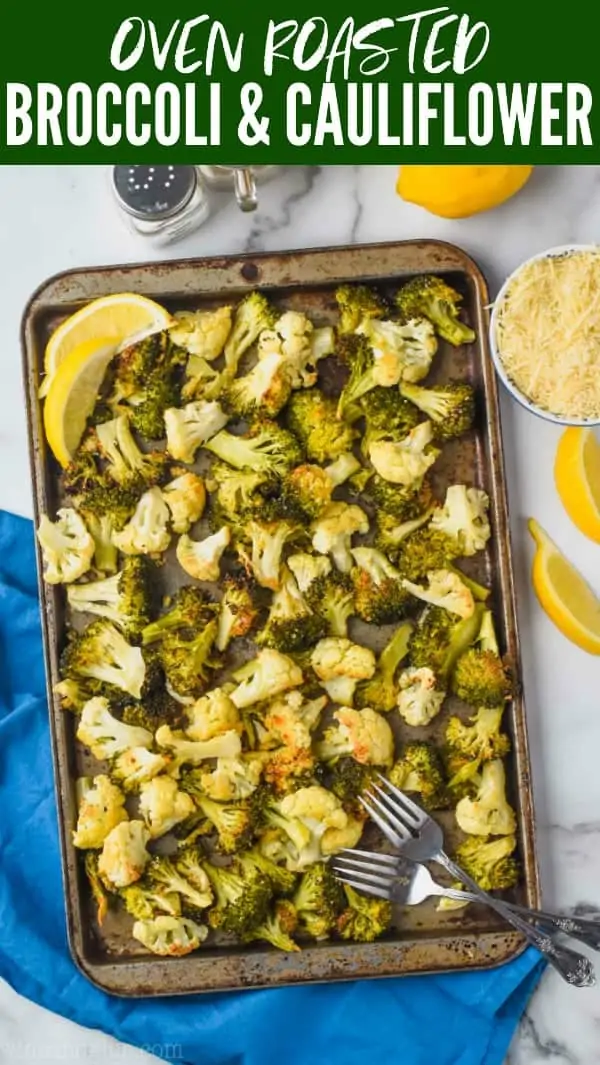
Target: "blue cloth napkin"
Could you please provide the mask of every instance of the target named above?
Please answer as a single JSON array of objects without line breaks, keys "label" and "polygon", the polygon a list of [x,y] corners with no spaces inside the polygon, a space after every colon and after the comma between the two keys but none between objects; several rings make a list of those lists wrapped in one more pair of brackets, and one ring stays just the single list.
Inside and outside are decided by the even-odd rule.
[{"label": "blue cloth napkin", "polygon": [[32,527],[29,521],[0,512],[0,934],[0,975],[21,995],[86,1027],[100,1029],[123,1041],[154,1052],[157,1057],[198,1065],[308,1065],[324,1060],[338,1065],[502,1065],[516,1025],[544,969],[540,956],[531,949],[511,963],[490,972],[359,982],[157,1000],[129,1000],[110,997],[92,986],[78,971],[70,956],[66,937],[43,668]]}]

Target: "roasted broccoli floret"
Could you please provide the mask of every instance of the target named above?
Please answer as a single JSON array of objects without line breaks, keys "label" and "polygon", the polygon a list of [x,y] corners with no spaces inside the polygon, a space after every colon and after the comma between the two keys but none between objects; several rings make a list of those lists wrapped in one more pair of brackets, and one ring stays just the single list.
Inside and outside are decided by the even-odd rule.
[{"label": "roasted broccoli floret", "polygon": [[275,476],[283,474],[301,462],[303,458],[301,447],[294,435],[274,422],[266,420],[259,420],[254,423],[248,433],[242,436],[235,435],[224,429],[218,433],[204,446],[221,460],[238,470],[250,470]]},{"label": "roasted broccoli floret", "polygon": [[321,640],[313,650],[310,661],[312,667],[323,687],[334,702],[346,707],[352,705],[355,690],[359,681],[371,679],[376,670],[376,660],[373,651],[346,638],[328,637]]},{"label": "roasted broccoli floret", "polygon": [[227,339],[224,350],[226,367],[230,378],[234,377],[241,359],[258,338],[260,333],[273,327],[277,319],[276,313],[262,294],[257,292],[251,292],[240,302],[235,311],[231,331]]},{"label": "roasted broccoli floret", "polygon": [[396,674],[401,664],[408,654],[413,626],[412,622],[406,622],[399,626],[378,657],[376,671],[371,679],[360,684],[356,690],[355,699],[358,707],[369,707],[380,713],[387,713],[394,709],[397,702],[399,685],[396,680]]},{"label": "roasted broccoli floret", "polygon": [[336,352],[348,367],[350,372],[348,380],[341,393],[337,408],[337,418],[345,419],[361,398],[377,387],[390,388],[397,386],[402,377],[403,367],[401,353],[388,347],[384,350],[375,351],[366,336],[353,335],[341,337]]},{"label": "roasted broccoli floret", "polygon": [[74,611],[94,614],[107,619],[117,625],[127,638],[136,639],[148,623],[152,602],[152,564],[143,557],[126,558],[120,573],[100,581],[96,581],[69,587],[67,594],[69,605]]},{"label": "roasted broccoli floret", "polygon": [[[124,708],[122,714],[122,720],[127,724],[146,729],[153,733],[163,724],[180,727],[183,717],[183,708],[181,702],[175,699],[162,684],[144,691],[143,702],[131,703]],[[152,656],[150,662],[150,670],[152,674],[157,669],[157,676],[162,680],[162,674]]]},{"label": "roasted broccoli floret", "polygon": [[350,809],[356,814],[364,816],[364,810],[357,802],[360,795],[367,790],[374,781],[376,772],[380,771],[385,772],[385,767],[376,767],[359,763],[353,757],[343,756],[330,766],[330,790],[343,802],[345,809]]},{"label": "roasted broccoli floret", "polygon": [[401,396],[410,401],[428,417],[434,425],[434,434],[437,440],[445,441],[463,435],[472,427],[475,416],[475,398],[472,386],[463,382],[453,382],[428,388],[404,382],[400,386]]},{"label": "roasted broccoli floret", "polygon": [[278,591],[281,587],[281,564],[284,547],[289,542],[303,535],[302,526],[288,522],[268,522],[250,521],[245,532],[250,539],[250,545],[240,544],[237,549],[246,568],[260,587]]},{"label": "roasted broccoli floret", "polygon": [[128,913],[137,920],[149,921],[162,913],[176,918],[181,915],[181,900],[177,893],[168,891],[158,884],[151,886],[143,881],[122,889],[119,893]]},{"label": "roasted broccoli floret", "polygon": [[[150,335],[125,347],[111,362],[111,372],[113,393],[109,398],[109,403],[118,403],[123,400],[131,404],[133,414],[135,409],[144,403],[149,389],[156,382],[161,380],[172,386],[176,383],[176,371],[187,360],[186,352],[179,347],[173,335],[166,331],[160,331]],[[157,436],[162,436],[162,422]]]},{"label": "roasted broccoli floret", "polygon": [[429,724],[437,715],[440,711],[446,696],[445,690],[438,688],[438,679],[435,674],[430,668],[424,667],[418,668],[410,667],[403,671],[399,678],[397,704],[400,715],[410,727],[423,727]]},{"label": "roasted broccoli floret", "polygon": [[218,651],[223,652],[227,649],[232,639],[244,637],[251,631],[258,615],[258,611],[255,605],[248,582],[240,577],[227,576],[222,583],[223,595],[220,606],[218,621],[218,630],[215,645]]},{"label": "roasted broccoli floret", "polygon": [[327,463],[336,460],[343,454],[351,452],[358,435],[356,429],[337,418],[337,400],[324,395],[317,387],[309,390],[293,392],[285,411],[288,426],[302,444],[308,460],[312,462]]},{"label": "roasted broccoli floret", "polygon": [[408,521],[400,522],[395,516],[384,511],[378,511],[376,518],[377,531],[375,542],[377,549],[386,553],[391,559],[400,558],[403,544],[415,533],[429,523],[434,511],[433,507],[420,516]]},{"label": "roasted broccoli floret", "polygon": [[443,609],[464,619],[472,617],[475,611],[475,601],[472,593],[456,571],[441,569],[427,573],[428,586],[424,588],[406,579],[402,581],[403,588],[420,600]]},{"label": "roasted broccoli floret", "polygon": [[415,406],[401,396],[397,389],[381,387],[377,387],[362,398],[356,413],[357,417],[363,415],[365,419],[365,432],[362,437],[370,441],[385,436],[390,436],[395,439],[403,439],[420,421],[419,413]]},{"label": "roasted broccoli floret", "polygon": [[463,870],[475,880],[484,891],[507,890],[516,885],[520,877],[519,864],[513,856],[516,849],[516,838],[513,834],[496,839],[470,837],[458,846],[455,856],[456,860]]},{"label": "roasted broccoli floret", "polygon": [[452,539],[442,532],[434,529],[430,524],[411,533],[401,542],[397,550],[389,552],[403,578],[413,581],[417,581],[426,577],[428,573],[443,570],[452,570],[451,562],[457,556],[459,549],[456,541]]},{"label": "roasted broccoli floret", "polygon": [[459,315],[462,296],[440,278],[428,275],[415,277],[400,289],[396,297],[396,303],[403,319],[424,316],[431,321],[440,336],[454,346],[471,343],[477,338],[475,332],[459,320]]},{"label": "roasted broccoli floret", "polygon": [[330,502],[335,485],[325,469],[315,465],[305,464],[295,468],[285,478],[282,485],[283,503],[289,514],[303,520],[316,518]]},{"label": "roasted broccoli floret", "polygon": [[208,916],[211,927],[242,935],[260,925],[266,919],[272,893],[268,877],[256,868],[252,873],[246,868],[216,866],[206,861],[203,866],[214,890],[216,901]]},{"label": "roasted broccoli floret", "polygon": [[399,485],[406,489],[413,487],[415,492],[421,486],[424,476],[440,455],[440,450],[433,445],[432,423],[428,421],[418,424],[403,440],[377,439],[369,443],[369,458],[375,470],[379,476],[395,485]]},{"label": "roasted broccoli floret", "polygon": [[387,311],[387,305],[380,295],[375,291],[363,285],[343,285],[338,288],[335,295],[340,315],[338,330],[339,334],[353,334],[363,322],[384,317]]},{"label": "roasted broccoli floret", "polygon": [[[307,602],[326,622],[329,635],[346,638],[348,634],[348,621],[356,612],[354,597],[354,587],[350,577],[337,571],[319,577],[310,583],[306,595]],[[328,561],[324,557],[314,561]],[[288,563],[292,564],[289,558]]]},{"label": "roasted broccoli floret", "polygon": [[81,743],[90,748],[93,755],[99,760],[111,759],[125,751],[137,747],[149,748],[153,741],[153,734],[144,728],[132,726],[120,721],[111,714],[108,701],[101,697],[95,697],[84,705],[77,729],[77,737]]},{"label": "roasted broccoli floret", "polygon": [[174,368],[169,369],[165,367],[152,372],[149,376],[143,388],[130,401],[130,411],[129,415],[132,426],[142,436],[148,440],[159,440],[165,436],[165,414],[168,409],[176,408],[181,401],[181,385]]},{"label": "roasted broccoli floret", "polygon": [[117,528],[110,514],[106,514],[99,517],[82,509],[82,513],[88,530],[94,541],[93,567],[99,573],[107,575],[116,573],[118,566],[118,553],[117,548],[113,541],[113,535]]},{"label": "roasted broccoli floret", "polygon": [[446,611],[437,607],[430,608],[420,620],[413,633],[410,646],[410,662],[413,667],[420,668],[425,667],[430,669],[437,675],[439,688],[444,688],[449,684],[449,680],[458,658],[465,653],[477,637],[481,624],[483,608],[478,602],[473,616],[459,622]]},{"label": "roasted broccoli floret", "polygon": [[389,901],[360,894],[348,885],[344,884],[343,888],[346,898],[346,907],[337,919],[336,924],[337,933],[345,940],[368,943],[374,941],[383,935],[389,930],[392,920],[392,906]]},{"label": "roasted broccoli floret", "polygon": [[140,820],[122,821],[113,829],[105,839],[98,863],[98,872],[104,884],[110,890],[126,887],[140,879],[143,874],[150,857],[146,848],[150,837],[144,823]]},{"label": "roasted broccoli floret", "polygon": [[380,625],[398,620],[406,611],[409,597],[403,585],[401,575],[383,553],[371,547],[360,547],[352,550],[352,555],[356,564],[351,573],[354,589],[355,613],[365,621]]},{"label": "roasted broccoli floret", "polygon": [[481,775],[473,779],[477,789],[473,796],[466,795],[458,803],[456,809],[456,820],[462,831],[470,835],[484,836],[491,835],[513,835],[516,830],[516,819],[514,811],[506,799],[506,782],[504,766],[502,760],[497,759],[483,763]]},{"label": "roasted broccoli floret", "polygon": [[453,788],[473,779],[478,773],[482,763],[504,757],[509,753],[511,745],[509,737],[501,731],[504,706],[493,708],[481,707],[475,716],[471,718],[469,724],[464,724],[457,716],[449,719],[445,736],[447,748],[446,754],[448,767],[452,775],[450,783]]},{"label": "roasted broccoli floret", "polygon": [[101,927],[107,915],[109,906],[109,894],[99,872],[99,855],[93,851],[87,851],[85,855],[84,866],[85,872],[96,907],[96,918],[99,926]]},{"label": "roasted broccoli floret", "polygon": [[223,526],[220,530],[200,541],[193,540],[188,534],[181,535],[177,543],[176,556],[179,563],[186,573],[197,580],[207,582],[218,582],[220,575],[220,567],[221,559],[231,541],[231,532],[228,526]]},{"label": "roasted broccoli floret", "polygon": [[305,650],[312,646],[325,635],[327,626],[323,618],[312,610],[304,599],[293,576],[287,567],[283,567],[280,580],[281,586],[275,593],[266,626],[257,637],[256,642],[260,645],[271,647],[285,653]]},{"label": "roasted broccoli floret", "polygon": [[168,452],[175,460],[186,463],[193,463],[197,450],[217,435],[224,427],[229,419],[218,402],[214,401],[199,400],[188,404],[182,408],[170,408],[165,411],[164,419]]},{"label": "roasted broccoli floret", "polygon": [[102,423],[96,427],[96,432],[100,454],[106,461],[106,474],[123,487],[142,491],[155,485],[164,478],[167,465],[167,456],[161,452],[142,453],[136,444],[130,429],[130,422],[127,415],[123,414],[110,421]]},{"label": "roasted broccoli floret", "polygon": [[215,605],[208,600],[204,591],[195,585],[188,585],[179,589],[175,594],[167,612],[155,621],[147,625],[143,631],[143,645],[149,645],[162,640],[166,633],[178,630],[187,629],[195,630],[206,625],[214,617]]},{"label": "roasted broccoli floret", "polygon": [[159,487],[154,487],[142,495],[130,520],[121,530],[113,534],[113,542],[122,553],[130,555],[144,554],[159,555],[168,549],[171,539],[170,528],[170,511]]},{"label": "roasted broccoli floret", "polygon": [[169,472],[173,478],[162,490],[164,499],[171,513],[171,523],[174,532],[179,534],[186,533],[202,516],[206,503],[206,489],[202,478],[190,471],[176,467]]},{"label": "roasted broccoli floret", "polygon": [[282,410],[291,395],[292,381],[287,369],[285,357],[277,352],[271,352],[257,362],[253,369],[245,376],[235,379],[225,390],[222,395],[222,403],[231,416],[241,419],[262,416],[273,418]]},{"label": "roasted broccoli floret", "polygon": [[312,546],[318,553],[331,556],[337,569],[343,573],[350,573],[353,562],[351,548],[352,538],[356,533],[366,534],[369,530],[369,518],[360,507],[342,502],[334,502],[324,509],[311,526]]},{"label": "roasted broccoli floret", "polygon": [[279,896],[287,896],[293,893],[297,883],[297,875],[283,866],[277,864],[261,853],[260,848],[256,846],[251,849],[240,853],[237,857],[240,868],[250,876],[256,871],[266,877],[270,883],[273,893]]},{"label": "roasted broccoli floret", "polygon": [[303,682],[303,672],[291,658],[273,649],[265,648],[260,651],[257,657],[234,672],[233,679],[238,685],[230,694],[230,698],[238,708],[242,709],[274,697],[292,688],[299,687]]},{"label": "roasted broccoli floret", "polygon": [[211,656],[217,632],[217,621],[212,621],[189,639],[187,633],[174,630],[166,633],[161,642],[159,650],[159,659],[166,676],[170,688],[180,696],[198,697],[207,686],[211,671],[217,664]]},{"label": "roasted broccoli floret", "polygon": [[77,499],[77,505],[83,516],[87,527],[94,539],[95,544],[94,565],[97,570],[103,573],[114,573],[117,569],[117,546],[114,542],[114,537],[132,518],[139,501],[138,492],[130,488],[126,488],[106,479]]},{"label": "roasted broccoli floret", "polygon": [[369,500],[380,510],[394,516],[399,521],[409,521],[420,517],[431,509],[433,498],[431,487],[426,477],[422,482],[406,487],[392,483],[376,474],[369,481],[365,493]]},{"label": "roasted broccoli floret", "polygon": [[191,914],[195,915],[207,909],[213,902],[213,893],[211,883],[203,866],[200,862],[195,848],[187,848],[174,858],[162,855],[153,857],[148,866],[145,881],[154,892],[160,887],[170,895],[175,894],[180,897],[183,910]]},{"label": "roasted broccoli floret", "polygon": [[289,900],[282,899],[275,902],[272,908],[262,922],[249,930],[242,935],[242,941],[247,943],[262,939],[274,947],[287,953],[297,952],[301,949],[295,941],[291,938],[297,927],[298,919],[295,907]]},{"label": "roasted broccoli floret", "polygon": [[209,362],[216,360],[222,353],[232,328],[232,308],[227,305],[212,310],[189,312],[179,312],[174,315],[173,323],[169,329],[171,339],[175,344],[184,349],[192,356],[199,357]]},{"label": "roasted broccoli floret", "polygon": [[401,790],[418,794],[424,806],[430,809],[439,809],[449,806],[448,793],[444,778],[442,763],[437,750],[428,742],[411,742],[405,744],[389,775],[390,782]]},{"label": "roasted broccoli floret", "polygon": [[124,807],[125,797],[119,788],[113,784],[108,776],[102,774],[93,778],[89,777],[80,778],[77,782],[78,815],[76,827],[73,833],[73,845],[80,849],[97,849],[101,848],[107,835],[121,822],[128,820],[128,814]]},{"label": "roasted broccoli floret", "polygon": [[217,833],[219,849],[226,854],[232,854],[248,846],[253,837],[256,826],[253,808],[249,805],[238,803],[227,804],[215,801],[201,794],[196,794],[196,803],[199,809],[212,825]]},{"label": "roasted broccoli floret", "polygon": [[141,696],[146,674],[146,666],[140,648],[132,646],[112,623],[104,619],[99,619],[88,626],[83,632],[72,635],[61,658],[61,669],[65,679],[98,681],[100,685],[109,685],[139,700]]},{"label": "roasted broccoli floret", "polygon": [[326,939],[335,928],[337,918],[345,906],[346,899],[340,884],[335,878],[328,865],[321,863],[316,863],[304,872],[293,898],[293,903],[296,909],[300,928],[316,939]]},{"label": "roasted broccoli floret", "polygon": [[91,567],[96,548],[93,536],[88,530],[81,516],[73,508],[63,508],[58,511],[56,522],[52,522],[47,515],[42,515],[37,532],[37,536],[42,552],[44,564],[44,579],[48,584],[71,583],[84,575]]},{"label": "roasted broccoli floret", "polygon": [[208,929],[188,918],[160,915],[150,920],[138,920],[133,924],[132,935],[137,940],[150,952],[159,956],[172,957],[183,957],[197,950],[208,934]]},{"label": "roasted broccoli floret", "polygon": [[503,705],[513,694],[513,682],[510,671],[500,656],[493,618],[491,611],[485,611],[475,646],[469,649],[457,662],[452,679],[452,691],[462,700],[474,706],[491,708]]}]

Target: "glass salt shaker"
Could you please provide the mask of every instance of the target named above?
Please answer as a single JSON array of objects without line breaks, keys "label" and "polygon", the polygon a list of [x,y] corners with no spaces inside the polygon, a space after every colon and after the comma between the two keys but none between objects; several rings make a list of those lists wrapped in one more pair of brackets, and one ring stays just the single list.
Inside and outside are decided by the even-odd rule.
[{"label": "glass salt shaker", "polygon": [[112,170],[112,189],[118,205],[122,210],[124,218],[132,229],[157,244],[164,245],[181,239],[202,226],[211,212],[203,179],[198,166],[136,166],[115,166]]}]

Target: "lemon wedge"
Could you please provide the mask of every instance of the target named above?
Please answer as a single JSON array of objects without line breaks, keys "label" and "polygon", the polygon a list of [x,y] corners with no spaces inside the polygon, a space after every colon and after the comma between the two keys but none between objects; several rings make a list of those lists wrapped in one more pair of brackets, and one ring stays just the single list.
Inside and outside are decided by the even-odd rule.
[{"label": "lemon wedge", "polygon": [[560,498],[570,518],[581,532],[593,541],[600,543],[600,445],[592,429],[580,427],[566,429],[559,442],[555,463],[555,481]]},{"label": "lemon wedge", "polygon": [[89,416],[92,412],[108,365],[118,348],[113,337],[103,337],[82,342],[63,359],[52,378],[44,408],[44,425],[48,444],[59,463],[64,467],[69,464],[81,440]]},{"label": "lemon wedge", "polygon": [[118,293],[94,300],[66,319],[52,334],[45,349],[44,360],[45,379],[40,390],[40,396],[47,395],[52,380],[58,368],[67,356],[82,343],[94,340],[98,337],[112,339],[116,347],[128,339],[134,341],[166,328],[172,323],[172,317],[166,309],[146,297],[132,293]]},{"label": "lemon wedge", "polygon": [[600,601],[582,576],[565,557],[547,534],[534,519],[529,519],[528,527],[537,547],[533,565],[532,579],[535,592],[543,609],[565,637],[590,654],[600,655]]}]

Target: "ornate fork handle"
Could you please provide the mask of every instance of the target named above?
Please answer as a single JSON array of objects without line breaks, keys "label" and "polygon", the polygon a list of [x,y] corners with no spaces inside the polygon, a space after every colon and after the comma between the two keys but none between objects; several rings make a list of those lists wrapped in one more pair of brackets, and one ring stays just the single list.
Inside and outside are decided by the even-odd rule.
[{"label": "ornate fork handle", "polygon": [[531,924],[512,908],[500,900],[491,896],[480,888],[474,880],[454,863],[444,852],[440,851],[432,859],[445,868],[453,878],[464,884],[476,898],[482,901],[515,927],[538,950],[569,984],[578,987],[590,987],[596,983],[592,963],[582,955],[565,947],[554,940],[550,932]]}]

